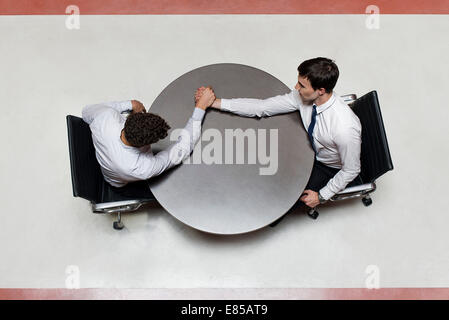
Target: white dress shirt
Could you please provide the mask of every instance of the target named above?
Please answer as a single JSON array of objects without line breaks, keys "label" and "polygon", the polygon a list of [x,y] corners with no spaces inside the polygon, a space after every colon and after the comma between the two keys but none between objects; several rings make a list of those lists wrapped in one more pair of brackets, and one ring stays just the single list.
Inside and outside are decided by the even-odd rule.
[{"label": "white dress shirt", "polygon": [[[316,159],[325,165],[340,170],[319,192],[323,198],[327,200],[337,193],[345,188],[348,183],[355,179],[360,172],[361,126],[359,119],[347,104],[333,92],[331,96],[327,102],[317,107],[316,122],[313,133],[314,142],[316,149]],[[312,105],[304,105],[296,89],[289,93],[262,100],[258,99],[221,99],[221,110],[229,111],[242,116],[255,117],[262,117],[291,112],[299,110],[306,131],[310,124],[313,110]]]},{"label": "white dress shirt", "polygon": [[201,122],[206,111],[195,107],[192,117],[188,121],[178,140],[167,148],[153,155],[150,145],[138,148],[125,145],[121,139],[121,132],[124,127],[126,117],[120,113],[124,111],[132,110],[132,105],[131,101],[120,101],[90,105],[86,106],[82,111],[83,120],[88,123],[92,132],[92,137],[96,153],[96,157],[101,168],[104,177],[107,182],[113,186],[117,187],[121,187],[132,181],[145,180],[160,174],[166,170],[180,163],[189,156],[201,134]]}]

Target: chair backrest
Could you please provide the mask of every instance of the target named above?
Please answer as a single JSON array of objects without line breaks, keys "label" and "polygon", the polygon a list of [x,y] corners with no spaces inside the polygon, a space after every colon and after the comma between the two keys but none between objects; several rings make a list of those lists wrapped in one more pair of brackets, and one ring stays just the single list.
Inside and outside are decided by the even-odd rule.
[{"label": "chair backrest", "polygon": [[67,116],[68,139],[70,159],[72,184],[73,195],[76,197],[81,197],[95,203],[100,202],[100,190],[104,180],[102,175],[101,170],[96,158],[89,125],[80,118],[72,115]]},{"label": "chair backrest", "polygon": [[361,171],[360,175],[364,183],[374,182],[379,177],[385,173],[393,169],[393,165],[389,149],[378,98],[376,91],[372,91],[352,102],[351,107],[360,120],[362,127],[361,163]]}]

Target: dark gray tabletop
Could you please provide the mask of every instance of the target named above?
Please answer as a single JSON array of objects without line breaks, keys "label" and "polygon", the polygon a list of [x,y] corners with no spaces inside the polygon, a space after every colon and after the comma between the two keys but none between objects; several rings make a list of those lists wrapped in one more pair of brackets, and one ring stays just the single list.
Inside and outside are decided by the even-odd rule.
[{"label": "dark gray tabletop", "polygon": [[[237,234],[253,231],[268,225],[286,213],[298,199],[305,187],[310,176],[314,160],[314,156],[298,112],[264,118],[248,118],[209,108],[203,122],[201,141],[190,157],[191,164],[185,163],[169,170],[158,177],[150,178],[150,187],[157,200],[169,213],[182,222],[196,229],[215,234]],[[174,81],[156,98],[149,111],[161,115],[171,127],[168,137],[152,146],[154,154],[172,143],[169,138],[172,130],[184,127],[194,108],[193,96],[197,87],[211,84],[218,98],[235,98],[239,97],[264,99],[276,95],[288,93],[290,89],[280,81],[266,72],[244,65],[226,63],[205,66],[186,73]],[[277,129],[277,171],[271,175],[260,175],[260,168],[267,168],[269,164],[262,164],[261,158],[256,154],[256,164],[248,163],[250,156],[248,143],[244,144],[245,159],[243,164],[236,164],[237,142],[226,138],[225,130],[232,133],[237,128],[254,132],[258,143],[260,135],[265,131],[265,154],[270,156],[273,169],[275,156],[270,154],[270,129]],[[206,132],[216,136],[221,133],[222,153],[222,164],[194,164],[206,151],[210,151],[214,139],[204,141]],[[233,164],[225,164],[226,144],[233,147],[234,154]]]}]

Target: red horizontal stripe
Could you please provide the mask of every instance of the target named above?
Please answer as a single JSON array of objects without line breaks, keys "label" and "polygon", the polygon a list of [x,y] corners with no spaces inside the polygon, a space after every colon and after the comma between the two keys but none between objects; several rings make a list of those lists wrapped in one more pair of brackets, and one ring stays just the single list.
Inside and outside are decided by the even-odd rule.
[{"label": "red horizontal stripe", "polygon": [[75,299],[79,300],[96,299],[162,299],[166,300],[175,299],[243,299],[277,299],[303,299],[356,300],[360,299],[367,300],[445,300],[449,299],[449,288],[387,288],[375,289],[353,288],[293,288],[289,289],[71,289],[0,289],[0,300],[66,300]]},{"label": "red horizontal stripe", "polygon": [[365,14],[367,6],[373,4],[379,7],[381,14],[449,14],[449,0],[364,0],[355,1],[351,0],[280,0],[276,1],[270,0],[0,0],[0,15],[60,15],[65,14],[66,7],[73,4],[79,6],[81,14]]}]

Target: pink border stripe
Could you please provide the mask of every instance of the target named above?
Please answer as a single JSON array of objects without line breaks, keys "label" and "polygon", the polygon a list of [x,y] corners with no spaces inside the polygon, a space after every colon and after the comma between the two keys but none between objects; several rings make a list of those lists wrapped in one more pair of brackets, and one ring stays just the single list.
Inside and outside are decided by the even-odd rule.
[{"label": "pink border stripe", "polygon": [[71,289],[20,289],[0,289],[0,300],[90,300],[105,299],[110,300],[123,299],[184,300],[225,300],[229,299],[272,300],[321,300],[325,299],[332,300],[429,300],[449,300],[449,288],[387,288],[375,289],[353,288],[303,288],[281,289],[187,289]]},{"label": "pink border stripe", "polygon": [[364,0],[355,1],[351,0],[281,0],[277,1],[269,0],[148,0],[0,0],[0,15],[63,15],[68,5],[78,5],[81,14],[365,14],[367,6],[372,5],[379,7],[381,14],[449,14],[449,0]]}]

